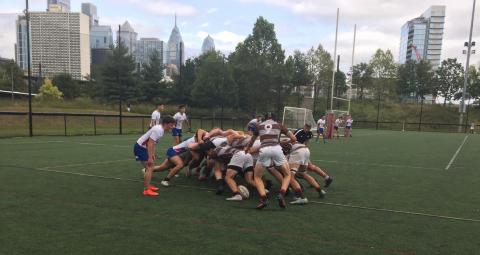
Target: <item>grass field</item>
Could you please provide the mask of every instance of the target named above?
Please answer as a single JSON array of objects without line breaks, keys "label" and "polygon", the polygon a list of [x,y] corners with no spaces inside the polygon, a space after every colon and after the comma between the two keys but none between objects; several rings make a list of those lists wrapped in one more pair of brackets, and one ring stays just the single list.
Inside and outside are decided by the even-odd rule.
[{"label": "grass field", "polygon": [[[263,211],[255,211],[257,196],[239,203],[227,202],[212,193],[213,183],[201,183],[183,176],[173,179],[173,187],[161,188],[159,198],[146,198],[140,195],[142,188],[140,165],[133,160],[132,147],[138,135],[119,136],[45,137],[0,139],[0,254],[282,254],[480,254],[480,156],[480,136],[476,135],[450,134],[355,130],[353,140],[332,141],[327,144],[311,144],[312,161],[328,171],[335,179],[324,200],[317,198],[314,191],[309,189],[308,194],[311,203],[305,206],[290,206],[283,211],[273,202]],[[157,146],[161,159],[172,138],[168,136]],[[155,174],[154,181],[159,182],[165,174]]]}]

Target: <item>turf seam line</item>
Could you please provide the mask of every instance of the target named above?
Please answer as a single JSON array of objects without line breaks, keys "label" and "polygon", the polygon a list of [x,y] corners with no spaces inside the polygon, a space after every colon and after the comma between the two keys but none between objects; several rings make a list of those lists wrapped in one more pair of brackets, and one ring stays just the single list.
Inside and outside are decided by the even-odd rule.
[{"label": "turf seam line", "polygon": [[[468,222],[476,222],[480,223],[480,219],[475,219],[456,217],[439,215],[424,213],[404,211],[398,210],[379,208],[368,207],[360,206],[345,204],[334,203],[314,201],[310,201],[311,203],[328,205],[331,206],[350,208],[374,211],[385,212],[400,214],[420,216],[434,218],[452,220]],[[27,169],[39,171],[58,173],[97,178],[123,181],[134,182],[138,182],[142,183],[144,180],[139,180],[124,178],[103,176],[90,174],[63,171],[57,170],[37,168],[22,168]],[[174,186],[204,190],[212,191],[215,189],[203,188],[186,185],[174,185]]]},{"label": "turf seam line", "polygon": [[461,150],[466,142],[469,136],[470,135],[466,135],[463,141],[455,153],[446,167],[445,170],[449,170],[449,169],[455,160]]},{"label": "turf seam line", "polygon": [[340,161],[322,160],[314,160],[312,161],[319,162],[331,163],[342,164],[358,165],[375,166],[387,167],[400,168],[409,168],[418,169],[435,170],[439,170],[440,168],[423,167],[419,166],[404,165],[388,164],[367,163],[359,162],[344,162]]}]

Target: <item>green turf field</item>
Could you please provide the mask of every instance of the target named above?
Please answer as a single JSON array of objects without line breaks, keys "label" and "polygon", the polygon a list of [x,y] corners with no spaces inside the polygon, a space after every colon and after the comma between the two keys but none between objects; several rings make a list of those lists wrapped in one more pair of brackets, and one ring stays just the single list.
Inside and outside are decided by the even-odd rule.
[{"label": "green turf field", "polygon": [[[461,134],[452,134],[355,130],[353,139],[334,141],[324,144],[311,144],[312,160],[332,175],[335,179],[325,199],[318,199],[313,189],[307,192],[312,203],[305,206],[289,206],[282,211],[274,201],[263,211],[254,210],[257,200],[256,196],[244,202],[227,202],[212,193],[213,183],[200,183],[182,176],[173,180],[173,187],[161,188],[159,198],[146,198],[141,196],[142,184],[139,164],[133,160],[132,147],[138,135],[120,136],[46,137],[0,139],[0,254],[255,254],[480,254],[480,135],[470,135],[448,170],[445,169],[466,137]],[[157,148],[161,159],[172,138],[167,135]],[[159,182],[165,174],[155,174],[154,181]]]}]

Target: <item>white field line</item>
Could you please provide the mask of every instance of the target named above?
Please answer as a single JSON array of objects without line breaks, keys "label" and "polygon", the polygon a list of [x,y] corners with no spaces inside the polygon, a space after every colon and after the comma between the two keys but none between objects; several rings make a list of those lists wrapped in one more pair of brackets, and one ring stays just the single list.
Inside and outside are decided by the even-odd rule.
[{"label": "white field line", "polygon": [[469,136],[470,135],[466,135],[463,141],[458,148],[456,152],[455,152],[447,166],[446,165],[445,170],[448,170],[451,166],[455,160],[461,150],[466,142]]},{"label": "white field line", "polygon": [[123,145],[114,145],[106,144],[96,143],[80,142],[71,142],[73,143],[83,145],[101,146],[117,147],[124,148],[129,148],[133,146]]},{"label": "white field line", "polygon": [[318,162],[322,162],[339,164],[343,164],[356,165],[361,166],[359,165],[368,166],[373,166],[399,168],[406,168],[421,169],[436,170],[440,170],[440,168],[425,167],[417,166],[406,165],[386,164],[369,163],[355,162],[345,162],[341,161],[321,160],[314,160],[312,161]]},{"label": "white field line", "polygon": [[43,170],[57,168],[76,167],[80,166],[95,165],[109,164],[121,162],[131,161],[134,159],[124,159],[120,160],[104,161],[97,162],[85,163],[72,164],[60,165],[43,167],[39,168],[39,169]]},{"label": "white field line", "polygon": [[67,141],[59,140],[57,141],[45,141],[39,142],[41,141],[37,142],[23,142],[7,143],[0,143],[0,145],[21,145],[36,144],[40,144],[57,143],[64,143]]},{"label": "white field line", "polygon": [[[409,215],[412,216],[418,216],[434,218],[448,220],[456,221],[473,222],[480,223],[480,219],[476,219],[457,217],[448,216],[432,214],[415,212],[389,209],[368,207],[352,205],[347,204],[331,203],[315,201],[311,201],[311,203],[320,204],[331,206],[341,207],[381,212]],[[37,168],[27,168],[29,169],[37,171],[65,174],[87,177],[91,177],[96,178],[122,181],[135,182],[143,183],[143,180],[139,179],[134,179],[113,177],[103,176],[83,173],[62,171],[58,170]],[[212,189],[206,188],[200,188],[195,186],[183,185],[173,185],[179,187],[190,188],[202,190],[213,191]]]}]

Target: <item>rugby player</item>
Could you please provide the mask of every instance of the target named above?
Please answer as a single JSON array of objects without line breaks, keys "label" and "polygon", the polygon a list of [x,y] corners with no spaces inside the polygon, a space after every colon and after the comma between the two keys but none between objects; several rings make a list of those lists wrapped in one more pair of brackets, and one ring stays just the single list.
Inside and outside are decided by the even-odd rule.
[{"label": "rugby player", "polygon": [[172,131],[172,136],[174,137],[174,141],[173,145],[177,145],[181,142],[182,134],[183,122],[185,122],[188,124],[189,124],[188,119],[186,113],[186,106],[184,105],[180,105],[178,109],[179,109],[179,113],[178,111],[173,117],[176,121],[176,123],[175,127]]}]

